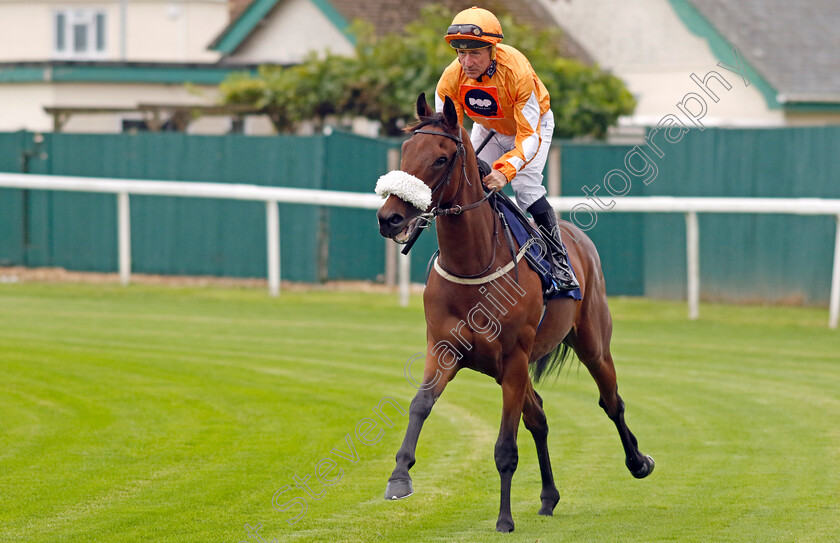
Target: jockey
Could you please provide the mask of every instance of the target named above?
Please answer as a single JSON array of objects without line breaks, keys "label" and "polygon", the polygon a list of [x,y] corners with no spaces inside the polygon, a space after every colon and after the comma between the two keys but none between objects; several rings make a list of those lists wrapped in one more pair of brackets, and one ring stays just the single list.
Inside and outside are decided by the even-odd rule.
[{"label": "jockey", "polygon": [[461,123],[465,112],[474,122],[471,134],[472,145],[477,148],[492,128],[498,133],[481,152],[479,160],[493,165],[482,172],[484,184],[491,190],[500,190],[510,181],[520,207],[530,213],[545,236],[551,249],[553,275],[559,290],[572,290],[579,286],[569,265],[566,251],[560,240],[560,232],[554,210],[546,199],[542,173],[547,159],[554,128],[554,120],[548,92],[524,55],[513,47],[501,44],[503,36],[500,21],[489,11],[476,6],[457,13],[444,39],[457,51],[457,58],[443,72],[436,89],[436,110],[441,113],[447,95],[454,101]]}]

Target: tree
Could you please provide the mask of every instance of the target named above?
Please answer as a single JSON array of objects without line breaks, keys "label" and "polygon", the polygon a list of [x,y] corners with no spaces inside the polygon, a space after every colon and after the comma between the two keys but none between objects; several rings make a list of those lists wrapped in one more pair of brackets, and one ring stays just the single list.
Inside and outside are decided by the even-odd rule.
[{"label": "tree", "polygon": [[[434,4],[423,7],[420,19],[407,25],[404,32],[378,36],[370,24],[356,20],[352,28],[356,41],[356,57],[348,58],[329,53],[320,57],[313,53],[300,65],[288,67],[264,66],[253,76],[241,73],[232,75],[221,84],[222,99],[225,104],[248,105],[265,110],[279,132],[291,131],[299,121],[312,120],[322,124],[328,115],[359,116],[380,121],[386,134],[398,135],[405,124],[414,118],[414,104],[420,91],[432,95],[441,73],[455,58],[452,50],[442,38],[442,29],[447,28],[454,15],[445,8]],[[505,42],[514,46],[526,55],[551,94],[556,123],[555,136],[568,138],[578,136],[605,137],[608,127],[615,124],[619,116],[633,113],[635,101],[620,79],[599,69],[561,56],[558,30],[537,31],[526,25],[518,25],[505,15],[499,18],[505,31]]]}]

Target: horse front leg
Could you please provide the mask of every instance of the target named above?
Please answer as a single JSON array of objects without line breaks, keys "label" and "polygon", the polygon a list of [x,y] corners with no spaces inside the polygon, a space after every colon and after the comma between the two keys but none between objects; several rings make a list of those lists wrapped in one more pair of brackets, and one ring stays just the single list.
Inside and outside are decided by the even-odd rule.
[{"label": "horse front leg", "polygon": [[411,403],[409,410],[409,421],[403,441],[396,455],[396,465],[387,483],[384,497],[390,501],[407,497],[413,494],[413,486],[409,471],[416,461],[415,454],[420,432],[435,403],[442,393],[445,387],[458,371],[457,366],[445,369],[441,369],[436,358],[427,355],[423,381]]},{"label": "horse front leg", "polygon": [[512,532],[514,528],[510,503],[510,494],[512,478],[518,464],[518,448],[516,442],[519,424],[522,417],[526,388],[528,383],[527,356],[523,356],[519,360],[507,362],[504,374],[501,381],[503,396],[503,412],[499,436],[495,448],[495,463],[500,476],[501,489],[499,514],[496,526],[498,532]]}]

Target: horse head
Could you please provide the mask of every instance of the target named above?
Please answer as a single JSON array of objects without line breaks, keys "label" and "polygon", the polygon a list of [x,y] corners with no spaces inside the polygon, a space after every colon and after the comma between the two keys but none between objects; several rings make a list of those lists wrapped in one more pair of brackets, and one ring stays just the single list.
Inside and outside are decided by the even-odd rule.
[{"label": "horse head", "polygon": [[448,96],[445,101],[443,112],[437,113],[426,103],[425,94],[421,92],[416,103],[417,123],[405,130],[413,135],[403,143],[400,170],[390,172],[379,179],[375,192],[386,199],[377,214],[381,235],[401,243],[406,243],[422,220],[427,223],[431,217],[428,213],[435,207],[451,202],[458,191],[461,172],[454,168],[460,157],[461,170],[466,171],[467,153],[464,142],[472,149],[459,122],[455,105]]}]

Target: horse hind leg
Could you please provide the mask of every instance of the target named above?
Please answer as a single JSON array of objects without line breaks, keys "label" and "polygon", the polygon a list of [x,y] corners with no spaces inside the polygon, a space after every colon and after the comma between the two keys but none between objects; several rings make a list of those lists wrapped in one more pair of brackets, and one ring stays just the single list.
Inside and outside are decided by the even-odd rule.
[{"label": "horse hind leg", "polygon": [[523,421],[526,427],[531,433],[535,442],[542,482],[542,489],[540,494],[541,502],[540,515],[552,516],[555,507],[559,501],[559,493],[556,487],[551,466],[547,443],[548,428],[547,419],[543,407],[542,399],[529,383],[526,393],[523,414]]},{"label": "horse hind leg", "polygon": [[614,365],[608,347],[600,359],[589,362],[584,362],[597,384],[600,394],[599,404],[616,426],[625,454],[625,464],[632,475],[639,479],[644,478],[651,474],[655,465],[653,458],[640,452],[637,440],[626,424],[624,416],[625,408],[624,402],[617,392],[617,383]]},{"label": "horse hind leg", "polygon": [[611,415],[602,399],[599,400],[599,405],[604,409],[608,416],[615,424],[619,433],[625,452],[626,458],[625,463],[628,469],[635,478],[640,479],[645,478],[653,472],[655,463],[652,457],[648,455],[643,455],[639,450],[637,440],[627,426],[624,417],[624,403],[620,396],[616,395],[619,402],[619,410],[617,414]]},{"label": "horse hind leg", "polygon": [[578,328],[570,337],[571,345],[594,379],[598,387],[600,395],[599,404],[616,426],[625,454],[625,464],[635,478],[645,478],[654,470],[654,461],[650,456],[642,454],[639,450],[637,440],[626,424],[624,417],[625,406],[623,401],[617,392],[617,383],[615,369],[609,346],[611,331],[611,322],[605,300],[603,306],[594,306],[589,318],[579,323]]}]

